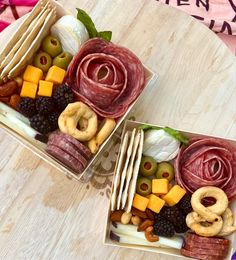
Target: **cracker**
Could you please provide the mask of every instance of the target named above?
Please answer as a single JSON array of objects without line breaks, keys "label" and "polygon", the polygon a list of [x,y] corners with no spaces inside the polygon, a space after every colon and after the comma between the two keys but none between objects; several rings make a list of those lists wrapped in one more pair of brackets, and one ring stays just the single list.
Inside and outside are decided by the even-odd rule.
[{"label": "cracker", "polygon": [[[21,45],[20,47],[14,55],[14,57],[7,65],[3,70],[0,77],[2,78],[6,77],[11,70],[18,65],[20,61],[25,55],[33,46],[33,41],[34,43],[37,38],[39,34],[40,36],[40,31],[46,21],[46,19],[50,11],[48,10],[50,9],[46,9],[36,22],[35,26],[28,35],[27,37]],[[33,55],[33,54],[32,52],[30,57],[30,59]]]},{"label": "cracker", "polygon": [[126,208],[126,212],[130,212],[132,208],[132,205],[134,196],[136,189],[136,184],[138,176],[140,164],[141,162],[143,147],[144,137],[144,133],[142,129],[140,129],[140,140],[138,149],[136,157],[136,160],[134,166],[132,178],[129,186],[128,195],[128,203]]},{"label": "cracker", "polygon": [[[18,63],[21,57],[18,53],[25,51],[21,49],[23,49],[27,50],[30,43],[28,40],[28,38],[32,36],[29,36],[34,33],[34,28],[36,27],[38,19],[43,15],[48,8],[49,3],[47,3],[37,16],[33,20],[20,38],[11,49],[4,59],[1,64],[1,68],[3,68],[6,66],[7,66],[12,63]],[[4,77],[3,73],[2,72],[1,76]],[[7,75],[8,73],[8,72],[4,74]],[[10,66],[11,68],[14,66]],[[25,49],[24,47],[25,44]]]},{"label": "cracker", "polygon": [[29,48],[23,56],[19,62],[9,73],[8,76],[9,78],[13,78],[18,75],[19,75],[23,68],[29,63],[32,58],[32,57],[37,51],[40,47],[41,43],[43,39],[48,33],[50,28],[55,21],[56,19],[56,14],[55,9],[52,9],[48,14],[36,38],[34,39]]},{"label": "cracker", "polygon": [[115,170],[115,174],[114,179],[113,189],[111,197],[111,211],[114,211],[116,208],[116,201],[118,188],[120,183],[121,171],[123,169],[124,163],[124,159],[126,158],[126,154],[128,145],[129,137],[129,132],[127,131],[124,136],[121,146],[119,155],[118,160],[117,166]]},{"label": "cracker", "polygon": [[130,185],[130,181],[132,177],[134,164],[134,160],[136,156],[138,145],[139,147],[140,136],[140,132],[141,131],[137,132],[136,136],[135,136],[133,148],[131,158],[128,167],[125,183],[125,188],[122,194],[121,205],[122,209],[124,209],[127,201],[129,185]]},{"label": "cracker", "polygon": [[[7,55],[11,50],[16,43],[21,37],[22,35],[26,30],[26,29],[29,25],[35,18],[38,15],[42,8],[42,4],[43,6],[45,2],[45,0],[42,0],[38,2],[32,10],[26,17],[19,27],[16,34],[15,32],[10,38],[6,45],[0,53],[0,61],[3,61]],[[0,68],[1,70],[1,66]]]},{"label": "cracker", "polygon": [[119,191],[117,199],[117,210],[119,210],[121,205],[121,198],[125,182],[125,180],[127,173],[127,168],[129,163],[130,157],[132,153],[133,148],[134,138],[136,131],[135,127],[132,132],[131,137],[127,151],[126,159],[124,167],[121,175],[121,179],[120,184]]}]

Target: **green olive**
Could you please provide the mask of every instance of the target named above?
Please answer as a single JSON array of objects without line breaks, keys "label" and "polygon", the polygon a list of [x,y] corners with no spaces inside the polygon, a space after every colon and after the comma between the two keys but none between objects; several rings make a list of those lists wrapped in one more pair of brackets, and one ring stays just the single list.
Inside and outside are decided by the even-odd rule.
[{"label": "green olive", "polygon": [[147,195],[151,194],[152,190],[152,181],[150,179],[143,177],[139,177],[137,181],[136,188],[136,192],[142,196],[147,196]]},{"label": "green olive", "polygon": [[62,52],[62,49],[61,44],[58,39],[50,35],[45,37],[42,43],[42,49],[46,52],[52,57],[56,57],[58,55]]},{"label": "green olive", "polygon": [[169,180],[169,182],[173,180],[174,178],[174,168],[171,163],[166,162],[162,162],[158,164],[157,165],[156,178],[165,178]]},{"label": "green olive", "polygon": [[149,176],[154,175],[157,169],[157,165],[156,161],[151,157],[147,156],[146,157],[142,157],[141,163],[140,166],[140,171],[141,175],[147,177],[145,176]]},{"label": "green olive", "polygon": [[53,59],[53,65],[55,65],[65,70],[66,70],[68,66],[72,59],[72,55],[70,53],[66,52],[63,52],[57,56]]},{"label": "green olive", "polygon": [[41,52],[35,55],[33,63],[35,67],[36,67],[40,68],[43,72],[47,72],[51,66],[52,62],[52,60],[49,54],[45,52]]}]

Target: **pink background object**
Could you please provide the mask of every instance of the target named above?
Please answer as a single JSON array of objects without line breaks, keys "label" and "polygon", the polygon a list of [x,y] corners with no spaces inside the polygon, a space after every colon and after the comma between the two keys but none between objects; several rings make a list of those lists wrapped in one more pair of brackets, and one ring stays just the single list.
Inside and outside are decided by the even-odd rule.
[{"label": "pink background object", "polygon": [[38,1],[39,0],[0,0],[0,32],[4,29],[10,24],[20,17],[31,11],[33,7]]},{"label": "pink background object", "polygon": [[236,56],[236,0],[157,0],[158,2],[170,5],[183,11],[191,15],[200,21],[204,23],[207,27],[213,31],[218,34],[218,36],[222,39]]}]

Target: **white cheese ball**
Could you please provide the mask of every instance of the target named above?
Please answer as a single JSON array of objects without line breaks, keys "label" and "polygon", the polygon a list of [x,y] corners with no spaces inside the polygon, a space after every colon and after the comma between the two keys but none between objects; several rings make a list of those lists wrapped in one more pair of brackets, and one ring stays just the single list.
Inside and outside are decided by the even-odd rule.
[{"label": "white cheese ball", "polygon": [[158,130],[156,130],[150,129],[152,130],[147,130],[145,133],[144,142],[143,153],[145,156],[149,156],[153,158],[158,162],[167,161],[169,161],[175,158],[178,153],[180,145],[180,142],[162,129]]},{"label": "white cheese ball", "polygon": [[68,52],[74,56],[78,51],[81,45],[82,44],[89,39],[89,35],[86,28],[83,23],[74,17],[70,15],[68,15],[61,17],[51,28],[51,32],[53,36],[57,37],[60,41],[62,46],[63,51]]}]

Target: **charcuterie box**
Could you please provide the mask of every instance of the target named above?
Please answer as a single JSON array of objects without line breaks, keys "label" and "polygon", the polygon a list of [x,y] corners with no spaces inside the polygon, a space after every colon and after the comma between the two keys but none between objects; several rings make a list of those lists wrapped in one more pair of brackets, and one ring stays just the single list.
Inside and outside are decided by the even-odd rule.
[{"label": "charcuterie box", "polygon": [[[199,160],[194,161],[193,156],[211,156],[211,150],[216,149],[217,145],[225,146],[212,156],[213,164],[208,171],[224,171],[228,160],[224,149],[229,149],[230,154],[236,151],[236,141],[231,139],[223,139],[218,137],[183,131],[162,126],[126,120],[121,135],[121,144],[115,168],[111,196],[107,215],[105,221],[104,244],[112,246],[135,249],[184,258],[190,257],[197,259],[230,259],[236,250],[236,225],[234,221],[236,212],[235,191],[236,179],[235,159],[229,159],[232,163],[232,171],[221,186],[222,189],[213,186],[201,187],[202,176],[197,176],[199,187],[191,194],[188,189],[188,184],[194,183],[195,177],[190,174],[196,170],[197,175],[202,168],[201,163],[206,163]],[[227,200],[227,208],[221,216],[225,224],[227,220],[226,211],[231,212],[228,216],[231,220],[232,230],[228,233],[223,232],[222,225],[220,232],[213,229],[214,235],[199,234],[199,229],[195,229],[187,219],[190,214],[200,214],[193,209],[193,197],[207,188],[207,198],[211,197],[209,187],[215,193],[221,192],[218,198]],[[172,207],[183,215],[185,225],[179,223],[176,231],[174,221],[180,221],[180,216],[171,219],[170,214]],[[199,140],[202,142],[201,153],[197,153],[196,145]],[[164,180],[168,179],[167,190],[161,194],[165,186]],[[176,148],[175,143],[179,141],[180,149],[171,154]],[[154,168],[153,158],[156,162],[157,166],[154,173],[149,172]],[[171,226],[164,231],[164,220]],[[163,168],[164,164],[172,165],[172,172],[169,167]],[[214,179],[225,177],[213,175]],[[223,185],[230,179],[231,183],[225,186]],[[187,176],[184,169],[189,166]],[[215,163],[214,158],[218,158],[222,158]],[[151,229],[147,232],[148,222]],[[161,152],[157,153],[158,146]],[[204,148],[207,154],[203,155]],[[157,183],[161,186],[153,186]],[[188,213],[182,211],[188,209]],[[222,255],[211,255],[218,253]],[[181,201],[185,200],[185,205]]]},{"label": "charcuterie box", "polygon": [[[119,127],[123,121],[133,109],[133,107],[139,98],[139,94],[136,99],[128,106],[126,111],[119,117],[117,117],[115,126],[105,140],[93,154],[88,161],[86,165],[79,174],[73,169],[68,167],[59,160],[45,151],[47,145],[42,140],[42,136],[37,136],[37,138],[32,138],[32,135],[27,135],[25,129],[18,124],[22,118],[17,116],[9,110],[4,108],[6,107],[1,105],[0,112],[0,121],[1,127],[11,134],[16,139],[26,147],[57,169],[68,176],[84,182],[88,181],[90,177],[88,169],[95,164],[105,146],[108,144],[114,133]],[[45,6],[49,5],[50,7],[47,15],[45,10],[45,19],[43,24],[39,32],[41,33],[40,37],[42,38],[49,34],[51,29],[52,24],[59,20],[61,18],[71,14],[58,3],[52,0],[48,1],[41,0],[43,7],[40,9],[46,8]],[[20,33],[24,32],[18,30],[27,18],[28,20],[31,14],[30,14],[23,17],[11,25],[2,33],[0,38],[3,48],[9,52],[4,54],[10,56],[11,54],[11,50],[10,46],[4,46],[5,39],[10,37],[10,42],[13,37],[20,38]],[[148,68],[144,67],[145,79],[145,83],[143,89],[144,93],[147,89],[156,85],[157,75],[151,72]],[[19,63],[24,67],[32,63],[33,58],[32,55],[39,50],[41,43],[37,43],[34,48],[35,48],[34,52],[31,52],[26,49],[26,57],[24,60],[20,59]],[[20,67],[15,66],[10,72],[9,75],[14,75],[18,76]],[[11,65],[3,67],[2,73]],[[34,37],[31,42],[34,46]],[[50,25],[46,24],[47,18]],[[68,20],[66,25],[71,26],[72,22],[68,25]],[[63,28],[62,24],[60,24],[59,28]],[[99,38],[94,44],[98,44]],[[84,28],[80,27],[78,28],[81,30]],[[32,34],[30,30],[28,34]],[[84,31],[78,33],[84,33]],[[84,38],[84,35],[80,37]],[[31,133],[30,129],[28,133]],[[44,14],[40,17],[42,18]],[[50,22],[52,20],[55,22]],[[73,79],[71,81],[73,84]],[[63,48],[63,41],[62,46]]]}]

